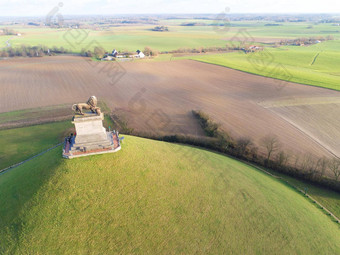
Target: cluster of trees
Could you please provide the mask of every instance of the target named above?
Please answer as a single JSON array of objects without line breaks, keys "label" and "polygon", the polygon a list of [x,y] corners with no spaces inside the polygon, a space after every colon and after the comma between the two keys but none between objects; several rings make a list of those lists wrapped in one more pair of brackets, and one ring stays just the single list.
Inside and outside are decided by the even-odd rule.
[{"label": "cluster of trees", "polygon": [[68,53],[68,50],[63,47],[58,47],[54,46],[50,48],[46,46],[38,45],[40,46],[30,46],[22,45],[22,46],[15,48],[9,47],[5,48],[0,51],[0,57],[13,57],[17,56],[24,57],[41,57],[47,55],[52,55],[59,54]]},{"label": "cluster of trees", "polygon": [[175,50],[164,52],[161,53],[197,53],[216,52],[235,51],[241,50],[247,52],[262,50],[264,49],[261,47],[256,47],[256,45],[254,49],[253,45],[245,43],[241,43],[239,44],[232,45],[228,44],[224,47],[208,47],[188,48],[180,48]]},{"label": "cluster of trees", "polygon": [[164,32],[168,32],[169,30],[167,26],[157,26],[153,28],[152,31]]},{"label": "cluster of trees", "polygon": [[39,26],[42,24],[35,22],[28,22],[27,25],[35,26]]},{"label": "cluster of trees", "polygon": [[94,47],[93,51],[89,50],[87,50],[84,48],[81,49],[81,55],[87,57],[94,57],[98,59],[100,59],[104,57],[108,52],[107,52],[101,47],[95,46],[97,47]]},{"label": "cluster of trees", "polygon": [[207,24],[206,23],[196,22],[183,22],[185,23],[181,23],[180,26],[206,26]]},{"label": "cluster of trees", "polygon": [[157,56],[159,54],[158,50],[154,49],[151,49],[153,48],[146,46],[148,47],[145,47],[143,52],[145,55],[146,56],[152,56],[150,57]]},{"label": "cluster of trees", "polygon": [[263,26],[282,26],[282,24],[276,23],[268,23]]},{"label": "cluster of trees", "polygon": [[2,30],[2,34],[1,32],[0,34],[7,35],[15,35],[18,33],[12,29],[6,28],[0,29]]},{"label": "cluster of trees", "polygon": [[191,48],[187,48],[183,47],[175,50],[162,52],[163,53],[200,53],[211,52],[224,51],[228,51],[229,49],[229,47],[205,47]]},{"label": "cluster of trees", "polygon": [[193,110],[192,112],[195,118],[196,117],[198,120],[200,125],[208,137],[218,137],[219,135],[219,125],[216,123],[210,120],[209,116],[201,111],[195,111]]}]

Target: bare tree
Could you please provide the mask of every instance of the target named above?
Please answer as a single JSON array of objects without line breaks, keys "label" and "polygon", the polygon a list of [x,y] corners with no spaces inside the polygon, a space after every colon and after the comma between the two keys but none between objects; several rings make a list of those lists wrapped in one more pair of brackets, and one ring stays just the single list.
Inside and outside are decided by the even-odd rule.
[{"label": "bare tree", "polygon": [[104,56],[105,52],[105,50],[101,47],[95,47],[94,50],[94,54],[96,58],[102,58]]},{"label": "bare tree", "polygon": [[306,161],[307,165],[307,171],[309,174],[311,179],[314,179],[318,172],[318,161],[315,157],[311,155],[308,161]]},{"label": "bare tree", "polygon": [[297,154],[296,156],[295,154],[295,160],[294,167],[297,169],[299,165],[300,157],[301,156]]},{"label": "bare tree", "polygon": [[340,159],[334,158],[329,162],[328,168],[329,166],[329,168],[333,173],[335,177],[336,182],[337,181],[340,175]]},{"label": "bare tree", "polygon": [[157,56],[158,54],[158,50],[153,49],[147,46],[147,47],[144,48],[144,52],[143,53],[147,56]]},{"label": "bare tree", "polygon": [[323,157],[319,159],[317,163],[318,174],[320,179],[322,179],[325,174],[328,164],[328,159],[325,157]]},{"label": "bare tree", "polygon": [[288,159],[289,161],[290,156],[289,154],[283,151],[280,151],[277,156],[276,158],[276,162],[279,167],[283,166],[288,164]]},{"label": "bare tree", "polygon": [[246,153],[249,146],[251,146],[253,144],[251,138],[247,137],[242,137],[237,140],[237,145],[240,156],[241,155],[245,156]]},{"label": "bare tree", "polygon": [[268,164],[270,159],[270,158],[273,153],[278,150],[281,146],[280,142],[277,136],[275,135],[267,135],[263,137],[260,142],[261,142],[261,145],[266,148],[267,152],[267,158],[266,160]]},{"label": "bare tree", "polygon": [[257,159],[258,155],[258,147],[252,146],[250,150],[250,155],[251,155],[253,159]]},{"label": "bare tree", "polygon": [[308,173],[311,179],[313,179],[316,175],[318,171],[318,160],[316,160],[316,157],[310,153],[308,153],[303,156],[300,168],[304,173]]}]

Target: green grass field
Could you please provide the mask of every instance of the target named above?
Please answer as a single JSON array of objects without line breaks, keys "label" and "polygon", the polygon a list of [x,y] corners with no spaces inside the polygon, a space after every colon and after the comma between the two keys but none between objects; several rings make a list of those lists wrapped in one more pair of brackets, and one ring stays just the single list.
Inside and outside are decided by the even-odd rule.
[{"label": "green grass field", "polygon": [[317,207],[295,191],[280,182],[253,168],[224,156],[191,147],[126,136],[121,150],[117,153],[67,160],[61,158],[61,148],[56,149],[13,170],[0,176],[0,254],[91,254],[116,253],[203,254],[335,254],[340,252],[340,232],[339,225],[335,223]]},{"label": "green grass field", "polygon": [[336,90],[340,90],[340,73],[338,68],[340,65],[340,41],[329,41],[307,47],[295,46],[290,46],[278,48],[267,48],[263,51],[248,54],[237,52],[215,55],[191,57],[191,59],[224,66],[243,71],[260,75],[305,84],[328,88]]},{"label": "green grass field", "polygon": [[[163,51],[168,51],[180,48],[217,47],[224,47],[228,42],[228,38],[239,37],[239,31],[245,31],[254,38],[278,39],[290,39],[300,37],[306,37],[325,36],[332,35],[336,39],[340,39],[339,27],[333,26],[330,24],[316,24],[304,22],[289,22],[283,23],[278,27],[266,26],[266,24],[272,22],[256,21],[249,21],[226,23],[226,27],[219,29],[213,26],[181,26],[182,23],[193,22],[204,23],[208,25],[214,24],[215,20],[208,20],[172,19],[168,20],[160,20],[160,24],[169,26],[169,32],[158,32],[150,31],[155,25],[145,25],[119,26],[108,29],[100,26],[98,30],[79,30],[55,29],[43,27],[22,27],[15,25],[8,27],[23,34],[20,37],[16,36],[10,41],[14,48],[23,44],[30,45],[37,45],[41,44],[49,47],[58,46],[62,46],[74,52],[80,52],[81,48],[91,49],[95,46],[100,45],[109,52],[113,49],[135,51],[138,49],[142,50],[147,46]],[[0,36],[0,49],[6,40],[10,36]]]},{"label": "green grass field", "polygon": [[[160,51],[172,50],[184,47],[196,47],[225,46],[226,42],[221,40],[221,36],[213,31],[210,27],[197,31],[188,31],[183,27],[173,27],[172,31],[163,33],[151,31],[154,26],[139,26],[137,27],[118,27],[108,31],[80,30],[53,29],[43,28],[29,29],[27,30],[23,29],[23,35],[15,38],[11,40],[13,47],[17,47],[23,44],[30,45],[45,45],[49,47],[57,46],[65,48],[73,52],[80,52],[82,48],[93,51],[93,47],[100,46],[110,52],[114,49],[121,51],[135,51],[138,49],[143,50],[147,45]],[[76,35],[80,36],[76,40],[74,37]]]},{"label": "green grass field", "polygon": [[291,184],[301,189],[301,190],[305,190],[307,187],[307,193],[313,198],[323,205],[325,207],[331,211],[336,217],[340,218],[340,194],[337,192],[330,190],[324,188],[307,182],[306,181],[302,181],[286,175],[275,172],[271,172],[276,176],[280,176],[286,180]]},{"label": "green grass field", "polygon": [[20,162],[30,157],[63,141],[63,139],[69,132],[73,126],[70,121],[65,122],[60,122],[34,126],[28,127],[3,130],[0,131],[0,169],[2,169],[12,165]]}]

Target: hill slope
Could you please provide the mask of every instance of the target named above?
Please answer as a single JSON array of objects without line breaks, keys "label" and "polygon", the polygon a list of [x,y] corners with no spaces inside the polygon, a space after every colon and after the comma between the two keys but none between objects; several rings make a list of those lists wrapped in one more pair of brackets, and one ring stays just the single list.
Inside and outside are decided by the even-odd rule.
[{"label": "hill slope", "polygon": [[122,150],[117,153],[70,160],[61,159],[60,147],[12,171],[0,176],[0,253],[33,254],[67,254],[158,253],[164,254],[181,253],[188,254],[199,253],[228,254],[232,253],[247,254],[261,253],[274,254],[335,254],[340,252],[340,231],[339,226],[299,194],[276,180],[242,163],[217,154],[185,146],[171,144],[128,136],[124,141]]}]

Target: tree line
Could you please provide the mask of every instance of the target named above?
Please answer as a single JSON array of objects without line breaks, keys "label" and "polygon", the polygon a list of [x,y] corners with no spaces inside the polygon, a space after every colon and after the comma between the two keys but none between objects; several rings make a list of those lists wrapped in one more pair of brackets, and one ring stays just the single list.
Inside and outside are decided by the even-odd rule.
[{"label": "tree line", "polygon": [[[216,144],[216,149],[223,152],[237,157],[283,173],[327,186],[339,191],[340,191],[340,185],[339,181],[340,175],[340,159],[336,157],[330,158],[320,157],[307,153],[303,155],[292,154],[283,150],[283,147],[278,137],[273,134],[266,135],[260,139],[260,145],[266,153],[263,155],[259,153],[259,149],[249,137],[233,138],[228,133],[221,129],[219,125],[210,119],[209,116],[201,111],[192,111],[194,116],[198,119],[201,126],[208,136],[213,136],[220,142]],[[332,179],[328,177],[327,172],[332,173],[333,177]]]},{"label": "tree line", "polygon": [[[266,135],[260,139],[259,148],[250,137],[243,137],[237,138],[233,137],[227,132],[221,128],[219,124],[215,122],[205,112],[193,110],[192,113],[197,120],[207,136],[198,138],[194,136],[177,134],[171,135],[163,135],[140,131],[136,131],[132,128],[128,127],[128,124],[123,117],[115,115],[111,116],[113,122],[116,129],[118,129],[123,133],[129,134],[142,137],[170,142],[182,143],[205,148],[226,154],[255,164],[293,177],[311,182],[340,192],[340,160],[336,158],[317,157],[309,153],[301,155],[291,153],[283,150],[283,147],[278,137],[273,134]],[[333,174],[333,179],[328,176],[327,172]]]},{"label": "tree line", "polygon": [[[34,46],[22,45],[18,47],[6,47],[0,50],[0,57],[37,57],[50,56],[59,54],[63,54],[72,53],[72,52],[62,46],[60,47],[55,46],[51,47],[46,46],[42,45]],[[88,49],[82,48],[80,54],[82,56],[100,59],[104,57],[108,52],[104,48],[100,47],[94,47],[92,50]],[[145,47],[143,53],[147,56],[153,57],[158,55],[158,51],[149,47]]]},{"label": "tree line", "polygon": [[2,34],[1,32],[0,34],[5,35],[15,35],[18,33],[12,29],[7,28],[3,28],[3,29],[0,29],[1,30],[2,30]]},{"label": "tree line", "polygon": [[0,53],[0,57],[17,57],[15,56],[22,57],[42,57],[46,55],[52,55],[68,53],[69,51],[63,47],[56,47],[58,46],[49,47],[40,45],[38,46],[30,46],[22,45],[19,47],[14,48],[12,47],[7,47],[1,50]]}]

